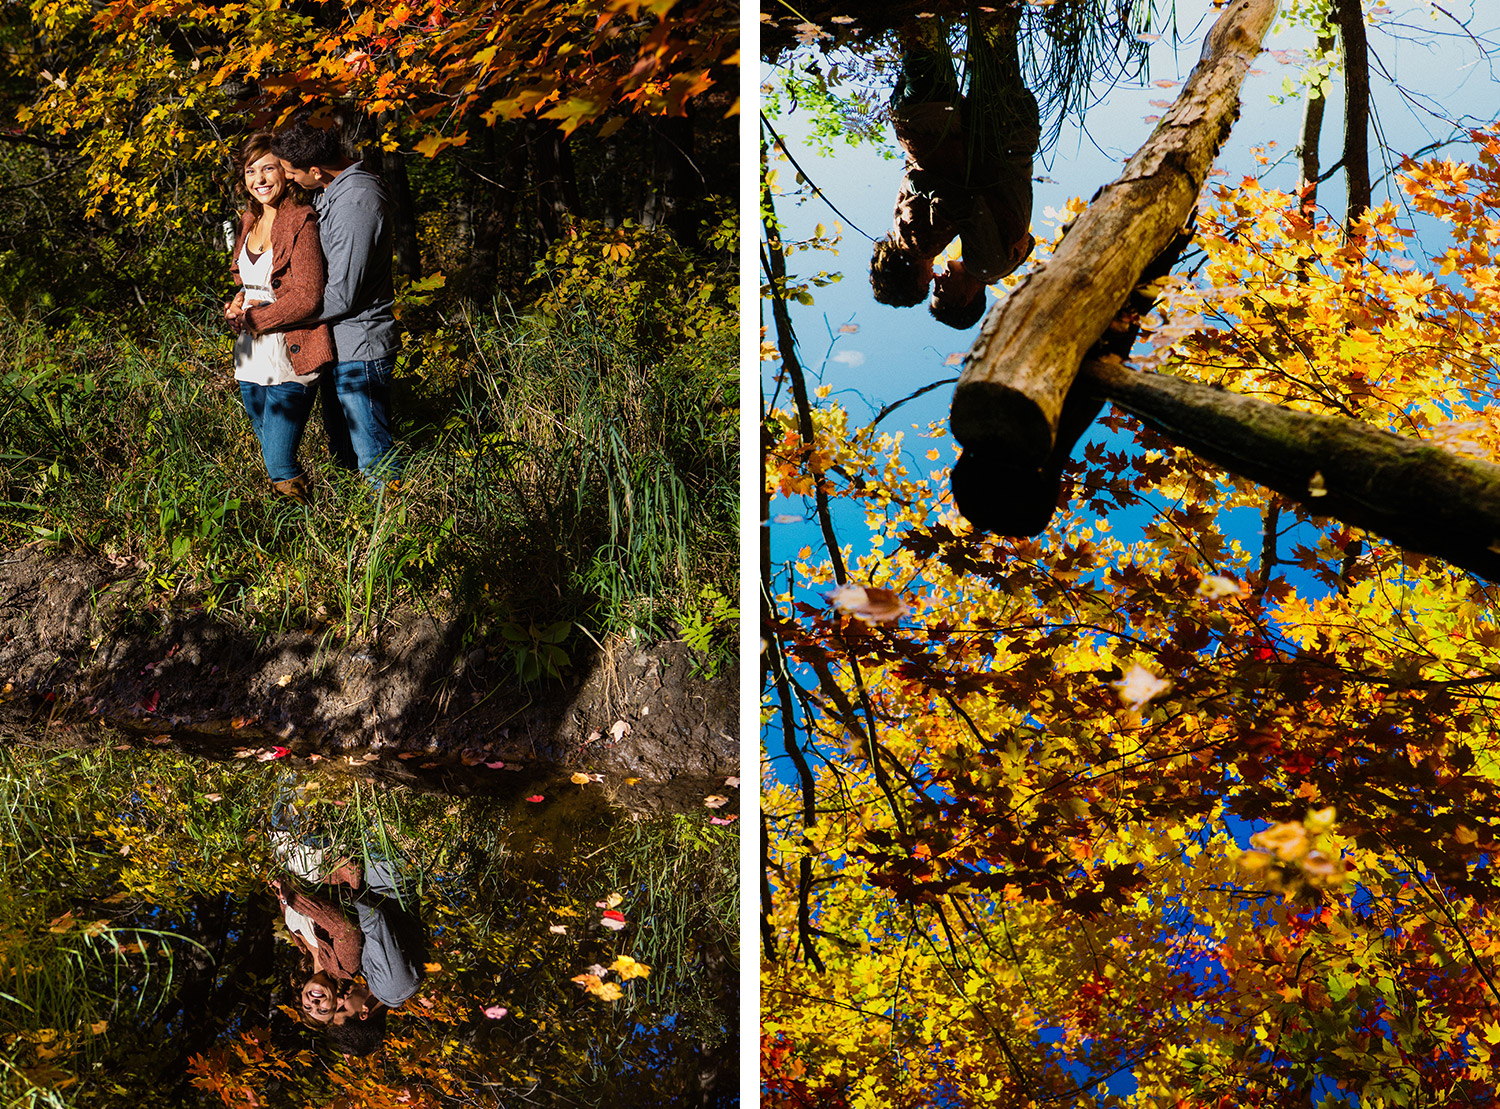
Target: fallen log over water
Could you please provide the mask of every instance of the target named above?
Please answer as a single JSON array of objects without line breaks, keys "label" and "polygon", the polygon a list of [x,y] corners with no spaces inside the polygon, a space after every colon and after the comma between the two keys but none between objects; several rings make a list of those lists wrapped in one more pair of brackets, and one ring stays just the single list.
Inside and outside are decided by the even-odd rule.
[{"label": "fallen log over water", "polygon": [[1052,451],[1064,401],[1086,354],[1116,316],[1148,266],[1180,231],[1197,201],[1213,159],[1237,117],[1239,89],[1276,12],[1276,0],[1234,0],[1225,9],[1205,40],[1201,59],[1152,135],[1130,160],[1120,178],[1100,192],[1059,244],[1056,253],[993,307],[969,353],[952,403],[951,430],[965,448],[981,447],[988,458],[1004,458],[1017,468],[1040,467]]}]

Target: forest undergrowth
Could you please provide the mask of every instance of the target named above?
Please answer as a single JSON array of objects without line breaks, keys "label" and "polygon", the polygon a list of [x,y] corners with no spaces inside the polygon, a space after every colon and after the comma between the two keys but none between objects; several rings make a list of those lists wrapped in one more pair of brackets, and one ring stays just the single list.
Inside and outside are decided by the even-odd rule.
[{"label": "forest undergrowth", "polygon": [[730,313],[714,314],[669,342],[636,341],[579,305],[525,315],[499,300],[484,308],[461,305],[434,316],[398,362],[394,404],[404,474],[398,485],[379,490],[332,465],[316,412],[301,450],[314,490],[310,508],[273,495],[232,377],[229,334],[211,315],[171,314],[147,336],[122,334],[104,317],[75,316],[59,327],[30,318],[0,326],[0,388],[10,400],[0,415],[0,538],[9,550],[32,542],[100,558],[149,582],[147,594],[270,634],[311,626],[366,637],[409,610],[466,621],[474,638],[504,643],[522,679],[556,675],[567,665],[570,640],[633,633],[652,640],[682,633],[712,669],[732,648],[736,518],[736,336]]}]

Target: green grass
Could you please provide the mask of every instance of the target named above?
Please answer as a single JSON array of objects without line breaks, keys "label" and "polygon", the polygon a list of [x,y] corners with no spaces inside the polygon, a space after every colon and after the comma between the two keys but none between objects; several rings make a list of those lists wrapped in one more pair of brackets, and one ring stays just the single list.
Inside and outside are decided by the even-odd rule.
[{"label": "green grass", "polygon": [[522,678],[557,672],[568,651],[546,632],[667,635],[692,612],[705,586],[733,595],[736,548],[736,336],[724,325],[649,359],[615,341],[582,312],[548,319],[516,315],[498,305],[484,314],[463,308],[423,330],[399,365],[395,406],[406,469],[400,490],[374,495],[360,479],[332,468],[316,414],[301,452],[316,492],[309,510],[273,497],[229,371],[229,340],[212,319],[164,318],[149,342],[117,334],[99,320],[53,330],[31,320],[0,329],[0,444],[0,541],[11,547],[37,540],[139,567],[154,591],[201,603],[219,616],[269,631],[330,625],[349,635],[367,634],[405,610],[465,619],[476,638],[528,646],[512,652]]}]

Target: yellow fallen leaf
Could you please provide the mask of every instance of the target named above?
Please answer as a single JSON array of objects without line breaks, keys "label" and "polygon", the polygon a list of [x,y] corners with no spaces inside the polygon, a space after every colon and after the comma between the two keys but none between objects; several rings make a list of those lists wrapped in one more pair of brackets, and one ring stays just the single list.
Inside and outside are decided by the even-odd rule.
[{"label": "yellow fallen leaf", "polygon": [[729,798],[721,795],[708,795],[704,801],[704,805],[712,809],[717,809],[728,803]]},{"label": "yellow fallen leaf", "polygon": [[624,784],[628,786],[633,786],[642,780],[638,777],[628,777],[624,779]]},{"label": "yellow fallen leaf", "polygon": [[292,681],[294,677],[290,674],[285,674],[276,680],[279,687],[287,687]]},{"label": "yellow fallen leaf", "polygon": [[600,977],[591,973],[585,973],[575,976],[570,980],[590,992],[594,991],[602,985],[602,981]]},{"label": "yellow fallen leaf", "polygon": [[622,980],[628,980],[639,977],[643,978],[649,976],[651,970],[650,966],[636,961],[633,957],[626,955],[619,955],[610,966],[609,969],[616,972]]},{"label": "yellow fallen leaf", "polygon": [[590,775],[579,772],[571,775],[570,781],[575,784],[581,785],[590,783]]},{"label": "yellow fallen leaf", "polygon": [[91,1033],[95,1035],[101,1035],[106,1031],[108,1024],[108,1020],[102,1020],[97,1022],[92,1023],[88,1026]]},{"label": "yellow fallen leaf", "polygon": [[588,992],[601,1000],[612,1002],[623,996],[623,992],[618,984],[610,982],[601,985],[596,988],[590,988]]},{"label": "yellow fallen leaf", "polygon": [[424,963],[424,971],[428,974],[436,974],[442,971],[443,968],[441,963],[433,962]]}]

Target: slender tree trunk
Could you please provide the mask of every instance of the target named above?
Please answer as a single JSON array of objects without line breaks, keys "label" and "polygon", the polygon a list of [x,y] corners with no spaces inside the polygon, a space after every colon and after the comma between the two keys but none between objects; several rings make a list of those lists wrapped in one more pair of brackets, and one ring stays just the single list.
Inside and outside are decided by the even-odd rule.
[{"label": "slender tree trunk", "polygon": [[360,157],[366,169],[381,178],[392,209],[394,270],[396,274],[420,279],[421,266],[414,207],[404,156],[398,151],[384,151],[378,142],[386,117],[372,119],[360,113],[356,134],[361,145]]}]

